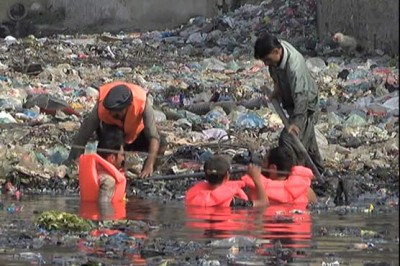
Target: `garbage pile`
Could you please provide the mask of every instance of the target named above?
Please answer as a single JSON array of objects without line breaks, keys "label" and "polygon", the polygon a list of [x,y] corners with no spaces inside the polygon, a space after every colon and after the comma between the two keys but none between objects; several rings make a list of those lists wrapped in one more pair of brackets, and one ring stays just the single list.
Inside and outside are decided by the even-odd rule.
[{"label": "garbage pile", "polygon": [[[0,58],[0,181],[13,180],[14,185],[20,185],[26,190],[40,188],[37,192],[77,190],[76,176],[62,164],[68,155],[72,138],[84,116],[94,105],[98,96],[97,86],[117,79],[135,83],[148,90],[153,100],[160,131],[166,134],[171,147],[158,174],[173,174],[200,171],[202,162],[217,151],[228,154],[235,158],[235,163],[245,162],[251,154],[260,153],[276,145],[283,124],[262,92],[264,86],[273,86],[267,68],[252,58],[252,49],[256,34],[266,28],[291,42],[301,51],[315,57],[307,57],[307,64],[319,85],[321,98],[321,114],[316,126],[319,145],[329,173],[333,176],[338,172],[357,173],[363,177],[358,182],[367,183],[368,189],[375,189],[378,181],[386,182],[382,175],[394,177],[390,171],[398,169],[398,157],[399,73],[396,59],[385,56],[355,59],[327,56],[330,46],[316,41],[315,28],[315,7],[313,1],[266,1],[259,5],[246,5],[231,13],[211,19],[196,17],[176,30],[138,34],[132,33],[68,36],[62,35],[52,38],[37,38],[31,36],[20,40],[8,35],[0,44],[1,53]],[[166,186],[151,183],[139,186],[144,198],[152,188]],[[168,193],[176,194],[174,185]]]},{"label": "garbage pile", "polygon": [[293,44],[301,47],[301,52],[312,52],[316,47],[317,42],[316,25],[316,5],[314,0],[309,1],[265,1],[259,5],[245,5],[226,15],[221,15],[213,19],[209,19],[202,17],[196,17],[192,19],[186,24],[177,29],[171,31],[157,32],[152,32],[148,34],[144,34],[144,39],[151,42],[153,46],[168,46],[177,47],[183,55],[206,57],[218,56],[224,54],[235,58],[252,55],[252,46],[248,44],[255,42],[256,36],[266,30],[279,36],[284,39],[290,39]]}]

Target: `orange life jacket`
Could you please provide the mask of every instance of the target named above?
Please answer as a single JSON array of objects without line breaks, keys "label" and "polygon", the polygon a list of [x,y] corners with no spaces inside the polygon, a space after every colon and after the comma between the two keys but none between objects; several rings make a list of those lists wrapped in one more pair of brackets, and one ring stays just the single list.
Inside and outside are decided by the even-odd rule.
[{"label": "orange life jacket", "polygon": [[[142,88],[136,85],[130,83],[122,82],[113,82],[102,85],[99,89],[98,110],[98,115],[100,120],[104,123],[117,126],[124,130],[125,139],[125,143],[130,144],[135,141],[139,134],[144,129],[143,114],[145,108],[147,96],[147,92]],[[123,85],[127,87],[131,90],[133,96],[133,100],[131,104],[128,109],[125,119],[123,122],[112,117],[107,109],[103,106],[103,102],[105,98],[109,92],[112,88],[119,85]]]},{"label": "orange life jacket", "polygon": [[231,202],[235,196],[248,201],[248,197],[242,189],[246,184],[242,181],[227,181],[217,187],[212,189],[208,182],[203,181],[198,183],[189,189],[186,193],[186,205],[200,206],[205,207],[229,207]]},{"label": "orange life jacket", "polygon": [[[307,192],[311,184],[311,181],[313,177],[313,173],[311,169],[301,166],[294,166],[291,170],[289,177],[285,180],[272,180],[262,176],[262,182],[266,191],[269,200],[271,204],[276,203],[287,203],[291,204],[296,203],[309,203]],[[242,179],[250,189],[250,198],[254,200],[257,195],[255,185],[253,181],[250,176],[246,175],[242,177]]]},{"label": "orange life jacket", "polygon": [[105,171],[115,179],[115,189],[113,197],[111,201],[114,202],[121,201],[125,198],[126,179],[125,175],[119,171],[116,167],[111,164],[97,154],[93,153],[91,154],[84,154],[80,156],[79,163],[79,177],[80,193],[80,197],[82,201],[98,201],[98,196],[100,188],[99,177],[97,166],[99,165],[105,169]]}]

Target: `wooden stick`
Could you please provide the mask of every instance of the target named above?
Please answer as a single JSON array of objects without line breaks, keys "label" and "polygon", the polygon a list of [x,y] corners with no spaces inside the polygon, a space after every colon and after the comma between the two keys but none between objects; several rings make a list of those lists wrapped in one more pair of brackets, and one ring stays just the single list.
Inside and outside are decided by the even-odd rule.
[{"label": "wooden stick", "polygon": [[[208,144],[189,145],[185,145],[189,147],[191,146],[200,147],[211,147],[215,146],[219,147],[223,146],[231,148],[244,148],[244,145],[237,144],[233,143],[232,144],[224,143],[206,143]],[[132,151],[125,151],[123,152],[127,154],[138,155],[148,155],[148,153],[146,152]],[[96,151],[112,153],[118,153],[119,151],[111,149],[97,148]],[[77,145],[71,144],[70,147],[76,149],[85,150],[87,146]],[[169,156],[171,155],[160,155],[156,157],[159,158],[164,158]]]},{"label": "wooden stick", "polygon": [[[205,173],[203,172],[199,172],[197,173],[177,174],[167,175],[157,176],[153,176],[147,179],[135,179],[135,181],[144,181],[148,180],[155,181],[160,181],[171,180],[189,178],[196,178],[205,177]],[[246,173],[248,168],[245,167],[241,168],[232,169],[230,172],[231,174]],[[289,175],[290,173],[291,172],[281,171],[274,171],[278,174],[285,175]],[[262,168],[262,172],[272,172],[268,169],[266,169]]]},{"label": "wooden stick", "polygon": [[[100,148],[96,148],[97,153],[98,152],[119,153],[119,150],[109,149]],[[138,155],[142,154],[143,155],[148,155],[148,153],[147,152],[129,151],[124,151],[124,153],[129,154]],[[72,144],[71,147],[71,148],[85,150],[86,148],[86,146],[76,145]],[[165,156],[157,156],[160,157],[167,157]]]}]

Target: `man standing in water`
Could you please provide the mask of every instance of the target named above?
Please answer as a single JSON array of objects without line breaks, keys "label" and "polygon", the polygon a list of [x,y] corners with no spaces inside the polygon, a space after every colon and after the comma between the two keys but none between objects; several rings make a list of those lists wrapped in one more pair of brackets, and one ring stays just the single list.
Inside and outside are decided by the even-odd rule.
[{"label": "man standing in water", "polygon": [[301,152],[296,146],[292,134],[297,135],[307,151],[320,173],[324,172],[323,164],[317,143],[314,128],[316,117],[315,113],[319,110],[319,93],[317,85],[313,79],[308,69],[304,58],[292,45],[285,41],[279,40],[274,36],[268,33],[265,33],[257,39],[254,49],[254,57],[263,61],[265,65],[269,67],[269,72],[274,82],[274,90],[270,98],[278,99],[282,103],[282,107],[286,110],[289,116],[289,128],[282,131],[279,141],[279,146],[284,147],[292,151],[296,158],[295,163],[299,165],[305,165],[311,168],[305,161]]}]

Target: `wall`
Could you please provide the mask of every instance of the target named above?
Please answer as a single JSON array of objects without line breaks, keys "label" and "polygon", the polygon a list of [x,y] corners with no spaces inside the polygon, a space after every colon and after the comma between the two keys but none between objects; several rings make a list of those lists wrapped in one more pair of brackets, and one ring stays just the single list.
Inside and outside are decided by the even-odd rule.
[{"label": "wall", "polygon": [[18,0],[20,1],[12,0],[0,0],[0,22],[6,21],[9,20],[8,15],[7,13],[9,8],[15,3],[21,3],[23,4],[29,9],[33,3],[41,3],[42,5],[47,3],[47,0]]},{"label": "wall", "polygon": [[318,33],[321,38],[328,37],[332,34],[339,31],[355,37],[366,47],[370,50],[380,49],[392,55],[399,53],[399,0],[317,0],[317,11]]},{"label": "wall", "polygon": [[[93,32],[116,31],[124,30],[127,31],[134,31],[161,30],[169,28],[173,28],[185,23],[191,18],[197,16],[201,16],[212,17],[218,14],[217,3],[218,0],[0,0],[0,23],[6,24],[10,29],[12,35],[16,34],[13,22],[10,23],[7,13],[7,11],[13,3],[22,3],[29,11],[29,17],[25,18],[25,23],[31,26],[36,25],[41,29],[57,29],[62,31],[68,28],[69,32]],[[35,12],[29,8],[36,2],[36,7]],[[25,28],[27,25],[21,25],[20,28]],[[39,5],[40,10],[36,9]],[[30,33],[25,32],[25,35]]]},{"label": "wall", "polygon": [[[70,31],[91,32],[116,31],[122,30],[131,31],[161,30],[178,26],[192,17],[200,15],[210,17],[218,14],[217,4],[224,2],[229,6],[236,7],[247,2],[255,3],[261,0],[0,0],[0,22],[8,21],[7,11],[11,4],[18,2],[25,4],[28,9],[35,3],[39,3],[41,7],[41,12],[32,13],[32,24],[40,24],[50,26],[58,25],[62,28],[67,27]],[[398,54],[399,46],[399,0],[315,0],[317,4],[318,33],[321,38],[329,37],[335,32],[340,31],[356,37],[369,49],[381,49],[390,54]],[[26,28],[27,24],[20,27]]]},{"label": "wall", "polygon": [[207,16],[214,16],[216,13],[216,0],[120,0],[48,0],[54,10],[61,9],[65,9],[66,18],[64,25],[70,28],[76,28],[82,30],[86,27],[91,27],[92,29],[100,28],[103,30],[142,30],[163,29],[177,26],[188,21],[192,17],[200,15]]}]

